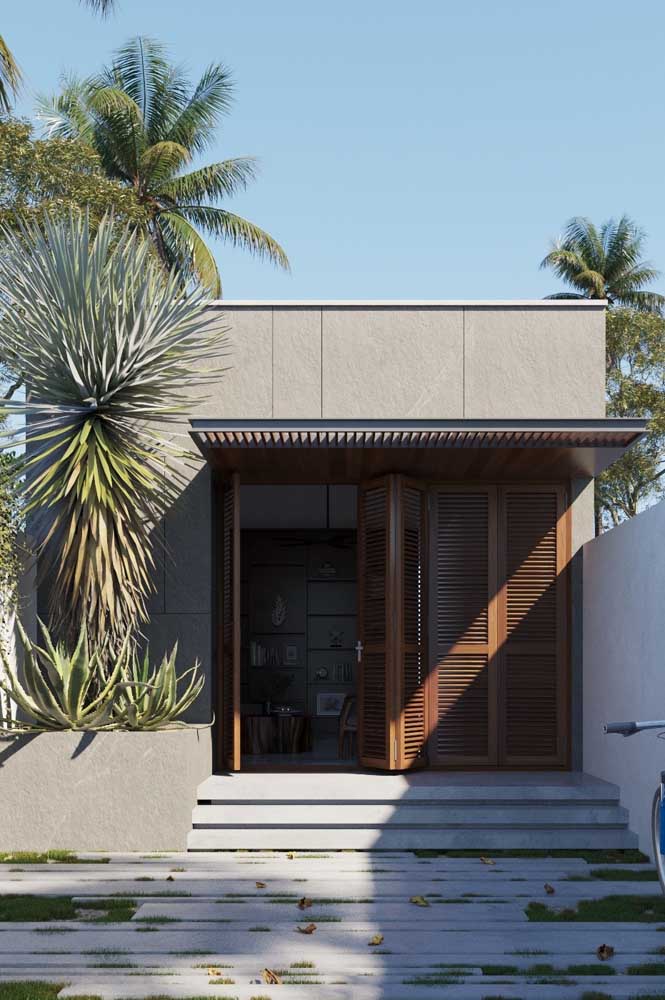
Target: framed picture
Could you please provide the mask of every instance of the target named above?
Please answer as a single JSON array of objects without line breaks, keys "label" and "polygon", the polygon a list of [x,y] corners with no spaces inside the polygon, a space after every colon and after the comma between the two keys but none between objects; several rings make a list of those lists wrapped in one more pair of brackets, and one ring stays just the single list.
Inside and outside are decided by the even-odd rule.
[{"label": "framed picture", "polygon": [[285,664],[294,665],[298,663],[298,646],[294,643],[287,643],[284,647],[284,660]]},{"label": "framed picture", "polygon": [[318,693],[316,703],[317,710],[316,715],[322,717],[339,717],[346,695],[342,692],[330,692],[328,693]]}]

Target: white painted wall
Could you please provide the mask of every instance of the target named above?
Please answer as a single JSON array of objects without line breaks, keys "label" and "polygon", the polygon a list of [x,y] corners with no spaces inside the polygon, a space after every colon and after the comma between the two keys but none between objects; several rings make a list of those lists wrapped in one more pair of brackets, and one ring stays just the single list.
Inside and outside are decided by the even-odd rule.
[{"label": "white painted wall", "polygon": [[639,836],[641,849],[650,854],[650,804],[661,770],[665,770],[665,743],[657,741],[655,732],[640,734],[627,738],[603,735],[603,724],[608,721],[665,719],[665,501],[584,546],[584,698],[584,771],[620,785],[622,804],[630,810],[630,826]]}]

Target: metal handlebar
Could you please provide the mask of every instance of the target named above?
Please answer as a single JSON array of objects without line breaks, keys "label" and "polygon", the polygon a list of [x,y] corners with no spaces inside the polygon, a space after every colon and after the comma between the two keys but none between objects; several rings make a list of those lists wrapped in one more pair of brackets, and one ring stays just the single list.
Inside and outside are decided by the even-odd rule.
[{"label": "metal handlebar", "polygon": [[604,725],[604,732],[607,734],[618,734],[627,737],[635,734],[639,732],[655,729],[665,729],[665,719],[658,721],[646,721],[642,722],[634,721],[608,723]]}]

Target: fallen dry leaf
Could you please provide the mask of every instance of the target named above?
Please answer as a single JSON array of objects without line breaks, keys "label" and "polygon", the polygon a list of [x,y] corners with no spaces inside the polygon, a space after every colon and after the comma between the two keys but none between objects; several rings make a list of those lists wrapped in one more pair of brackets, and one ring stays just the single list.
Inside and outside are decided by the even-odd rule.
[{"label": "fallen dry leaf", "polygon": [[292,860],[293,860],[295,855],[294,854],[293,852],[288,852],[286,855],[287,859]]},{"label": "fallen dry leaf", "polygon": [[266,883],[260,881],[256,881],[255,884],[257,889],[261,889],[266,888]]},{"label": "fallen dry leaf", "polygon": [[496,862],[490,858],[482,856],[480,858],[481,863],[486,864],[484,865],[494,866]]},{"label": "fallen dry leaf", "polygon": [[614,948],[612,946],[605,944],[601,944],[598,948],[596,953],[598,958],[602,961],[606,961],[614,956],[615,952]]},{"label": "fallen dry leaf", "polygon": [[304,910],[312,907],[312,900],[306,897],[302,897],[298,902],[297,905],[300,910]]},{"label": "fallen dry leaf", "polygon": [[545,883],[544,887],[545,891],[548,895],[552,895],[555,894],[555,890],[553,886],[549,883]]},{"label": "fallen dry leaf", "polygon": [[410,902],[418,906],[423,907],[429,907],[429,902],[422,896],[418,895],[410,898]]},{"label": "fallen dry leaf", "polygon": [[279,985],[283,982],[279,975],[273,971],[267,968],[263,969],[261,974],[263,979],[266,984]]},{"label": "fallen dry leaf", "polygon": [[304,927],[297,926],[297,931],[302,934],[312,935],[316,931],[317,927],[315,923],[311,923]]},{"label": "fallen dry leaf", "polygon": [[378,932],[372,937],[368,943],[369,946],[378,946],[382,944],[384,940],[384,936]]}]

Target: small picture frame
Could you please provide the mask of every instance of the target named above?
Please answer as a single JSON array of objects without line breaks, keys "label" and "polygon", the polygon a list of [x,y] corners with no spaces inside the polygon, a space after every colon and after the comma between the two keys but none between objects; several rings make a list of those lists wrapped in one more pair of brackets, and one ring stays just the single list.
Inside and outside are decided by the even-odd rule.
[{"label": "small picture frame", "polygon": [[320,717],[339,717],[346,695],[342,692],[325,692],[317,694],[316,705],[316,714]]}]

